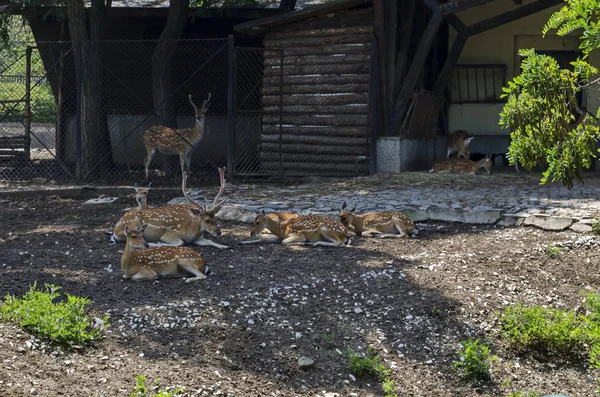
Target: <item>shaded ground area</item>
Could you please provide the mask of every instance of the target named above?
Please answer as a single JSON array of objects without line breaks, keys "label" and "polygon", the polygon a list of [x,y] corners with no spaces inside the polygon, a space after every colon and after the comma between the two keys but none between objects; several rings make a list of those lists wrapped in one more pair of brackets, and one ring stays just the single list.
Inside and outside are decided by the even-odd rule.
[{"label": "shaded ground area", "polygon": [[[110,247],[104,234],[134,201],[125,197],[110,205],[87,206],[80,200],[51,197],[1,200],[0,214],[4,226],[0,232],[0,294],[23,294],[33,282],[61,285],[66,293],[91,297],[96,314],[110,313],[112,326],[96,347],[80,352],[66,352],[33,339],[12,325],[0,323],[0,390],[11,396],[29,396],[33,386],[38,396],[126,396],[133,388],[136,375],[162,379],[162,385],[185,385],[197,395],[248,396],[329,396],[338,395],[383,396],[380,385],[375,379],[351,380],[342,353],[348,347],[362,352],[372,345],[391,369],[400,396],[506,396],[513,391],[563,392],[572,396],[589,396],[595,393],[598,374],[581,367],[544,362],[514,355],[497,339],[497,314],[506,304],[522,302],[570,309],[582,303],[582,291],[597,290],[600,282],[598,240],[572,232],[547,232],[531,228],[507,228],[433,222],[421,223],[419,238],[406,241],[359,238],[350,248],[325,248],[283,247],[278,245],[242,246],[236,243],[249,237],[246,224],[225,223],[219,242],[232,246],[229,251],[197,246],[215,273],[206,280],[187,284],[178,279],[139,283],[122,280],[119,265],[121,245]],[[451,369],[459,342],[471,336],[492,340],[500,362],[494,365],[493,385],[475,390]],[[569,242],[554,260],[546,252],[549,243]],[[296,362],[302,355],[315,359],[315,367],[301,370]],[[174,196],[155,192],[150,201],[162,205]]]}]

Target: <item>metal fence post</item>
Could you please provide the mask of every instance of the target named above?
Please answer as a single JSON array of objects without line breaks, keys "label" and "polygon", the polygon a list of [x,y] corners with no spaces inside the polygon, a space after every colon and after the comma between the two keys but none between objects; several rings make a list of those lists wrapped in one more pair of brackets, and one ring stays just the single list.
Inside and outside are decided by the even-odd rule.
[{"label": "metal fence post", "polygon": [[75,67],[76,109],[76,124],[75,128],[76,150],[75,157],[76,155],[76,163],[75,178],[77,183],[81,180],[82,174],[82,120],[82,61],[81,57],[82,53],[81,43],[76,42],[72,45],[81,47],[77,51],[73,51]]},{"label": "metal fence post", "polygon": [[235,110],[234,95],[235,73],[235,58],[234,37],[232,33],[228,37],[228,50],[229,54],[228,59],[228,134],[227,157],[228,178],[232,179],[234,174],[234,167],[235,161],[234,157],[235,147],[235,116],[236,118]]},{"label": "metal fence post", "polygon": [[377,49],[375,37],[372,41],[372,46],[370,68],[369,100],[369,161],[369,174],[374,175],[377,171],[377,140],[378,114],[377,107],[378,85],[379,77],[376,47]]},{"label": "metal fence post", "polygon": [[25,117],[24,121],[25,125],[25,148],[24,148],[27,160],[31,159],[30,153],[31,141],[31,65],[32,47],[27,45],[26,52],[26,65],[25,94]]}]

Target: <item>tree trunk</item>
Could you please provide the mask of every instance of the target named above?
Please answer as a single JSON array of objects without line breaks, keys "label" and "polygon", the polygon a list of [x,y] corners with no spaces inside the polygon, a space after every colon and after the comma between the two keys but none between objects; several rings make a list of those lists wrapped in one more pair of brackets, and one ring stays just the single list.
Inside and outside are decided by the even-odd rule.
[{"label": "tree trunk", "polygon": [[[176,117],[173,104],[173,90],[171,78],[171,63],[177,47],[177,42],[172,40],[180,39],[184,29],[189,9],[189,0],[170,1],[168,18],[165,26],[160,36],[152,58],[152,81],[154,109],[159,119],[160,124],[172,128],[177,128]],[[163,169],[167,175],[172,175],[177,168],[179,161],[176,156],[167,156]]]},{"label": "tree trunk", "polygon": [[87,33],[85,9],[82,0],[67,0],[67,7],[70,33],[74,48],[73,48],[76,64],[81,72],[80,78],[82,94],[81,111],[82,120],[81,131],[81,176],[88,177],[99,170],[102,164],[110,159],[111,147],[106,118],[103,113],[102,104],[103,100],[101,58],[101,31],[104,24],[105,8],[104,0],[92,0],[90,12],[90,38]]}]

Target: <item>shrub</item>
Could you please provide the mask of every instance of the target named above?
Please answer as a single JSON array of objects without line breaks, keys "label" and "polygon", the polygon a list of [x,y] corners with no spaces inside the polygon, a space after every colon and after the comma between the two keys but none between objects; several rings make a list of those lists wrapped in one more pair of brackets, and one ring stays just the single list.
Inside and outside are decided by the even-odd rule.
[{"label": "shrub", "polygon": [[461,348],[458,352],[459,356],[459,361],[454,362],[453,367],[462,371],[462,373],[465,378],[477,383],[485,382],[491,380],[491,363],[498,358],[495,356],[490,356],[489,347],[483,344],[482,345],[478,339],[473,340],[468,338],[468,340],[461,342]]},{"label": "shrub", "polygon": [[546,251],[549,257],[553,259],[555,259],[561,251],[561,247],[554,244],[549,244],[546,249]]},{"label": "shrub", "polygon": [[390,378],[391,370],[386,368],[384,364],[380,362],[380,358],[375,354],[372,347],[368,347],[366,354],[362,355],[349,349],[346,350],[347,366],[352,373],[358,377],[371,376],[377,377],[382,383],[382,387],[385,397],[397,397],[394,384]]},{"label": "shrub", "polygon": [[582,316],[578,316],[572,311],[564,311],[556,309],[543,308],[539,306],[527,307],[520,304],[506,308],[500,319],[500,325],[501,335],[506,339],[519,351],[533,350],[558,356],[564,355],[569,356],[583,352],[586,340],[586,335],[582,326],[585,320]]},{"label": "shrub", "polygon": [[45,291],[37,289],[36,282],[21,299],[7,294],[0,309],[0,319],[12,321],[18,324],[27,331],[35,335],[46,338],[53,342],[70,346],[84,346],[101,337],[101,331],[108,326],[108,315],[101,319],[92,320],[86,313],[86,306],[92,302],[87,298],[67,295],[67,301],[55,302],[61,295],[57,292],[61,288],[51,284],[45,284]]},{"label": "shrub", "polygon": [[[136,376],[136,386],[134,392],[130,393],[129,397],[151,397],[149,396],[158,397],[174,397],[178,395],[183,391],[183,388],[168,388],[158,390],[155,394],[151,394],[150,388],[146,385],[147,379],[143,376]],[[160,377],[154,380],[155,385],[154,389],[158,389],[160,384]]]}]

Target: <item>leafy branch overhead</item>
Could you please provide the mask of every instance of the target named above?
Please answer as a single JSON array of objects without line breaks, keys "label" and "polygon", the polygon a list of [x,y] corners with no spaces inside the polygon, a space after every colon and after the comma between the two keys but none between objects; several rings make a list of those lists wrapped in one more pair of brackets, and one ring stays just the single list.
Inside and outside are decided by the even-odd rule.
[{"label": "leafy branch overhead", "polygon": [[600,136],[599,127],[595,124],[600,114],[594,115],[578,103],[577,96],[592,84],[597,84],[600,80],[592,80],[599,70],[585,61],[590,52],[600,47],[600,25],[596,21],[600,13],[600,3],[595,0],[568,0],[567,5],[552,15],[542,30],[543,36],[554,29],[559,36],[567,35],[578,30],[582,30],[580,49],[584,56],[571,63],[573,70],[561,69],[556,60],[549,56],[537,54],[533,49],[521,49],[518,54],[523,58],[521,66],[521,74],[508,83],[508,87],[503,88],[503,98],[507,98],[507,102],[500,114],[500,125],[511,130],[511,142],[508,157],[511,164],[519,163],[528,168],[541,167],[545,169],[540,183],[560,181],[565,187],[572,189],[574,180],[583,184],[583,171],[591,166],[596,153],[595,146]]}]

